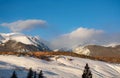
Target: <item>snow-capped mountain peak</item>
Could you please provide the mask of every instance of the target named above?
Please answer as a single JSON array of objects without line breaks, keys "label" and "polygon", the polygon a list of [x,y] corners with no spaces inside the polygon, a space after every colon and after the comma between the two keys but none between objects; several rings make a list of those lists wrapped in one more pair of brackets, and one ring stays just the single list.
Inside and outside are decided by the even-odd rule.
[{"label": "snow-capped mountain peak", "polygon": [[26,44],[30,44],[34,45],[35,44],[31,41],[33,41],[30,37],[25,35],[21,33],[8,33],[6,34],[2,33],[1,36],[5,39],[0,40],[4,43],[7,42],[9,40],[14,40],[18,42],[20,42]]},{"label": "snow-capped mountain peak", "polygon": [[[24,34],[20,33],[10,33],[4,34],[6,33],[0,33],[0,43],[3,44],[7,44],[5,43],[9,44],[7,43],[12,43],[13,46],[16,46],[21,45],[23,48],[23,45],[26,46],[28,47],[29,45],[29,49],[31,47],[32,48],[33,47],[37,49],[36,51],[40,51],[39,50],[41,51],[48,50],[48,47],[45,43],[44,45],[45,40],[43,43],[43,40],[39,37],[34,36],[36,37],[33,36],[28,36]],[[22,45],[20,44],[21,42],[22,44]],[[34,48],[33,52],[35,50]],[[26,50],[29,51],[28,49]]]}]

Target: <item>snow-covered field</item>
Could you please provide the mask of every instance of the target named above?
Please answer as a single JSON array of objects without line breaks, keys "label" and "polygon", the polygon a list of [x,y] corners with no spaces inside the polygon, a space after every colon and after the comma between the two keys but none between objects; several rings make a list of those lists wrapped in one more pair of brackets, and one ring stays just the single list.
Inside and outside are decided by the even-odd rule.
[{"label": "snow-covered field", "polygon": [[[93,76],[93,78],[120,78],[120,64],[113,64],[97,61],[95,61],[87,59],[73,57],[67,56],[62,56],[58,59],[56,60],[57,55],[56,57],[50,58],[54,61],[45,61],[40,59],[29,57],[22,57],[24,56],[19,57],[10,55],[4,55],[6,56],[0,55],[0,78],[10,78],[11,74],[12,74],[13,70],[15,70],[18,76],[18,78],[26,78],[27,72],[28,74],[28,69],[31,68],[35,71],[43,70],[44,76],[46,76],[48,78],[81,78],[81,76],[83,72],[85,64],[88,63],[92,72]],[[72,61],[71,61],[67,59],[72,59]]]}]

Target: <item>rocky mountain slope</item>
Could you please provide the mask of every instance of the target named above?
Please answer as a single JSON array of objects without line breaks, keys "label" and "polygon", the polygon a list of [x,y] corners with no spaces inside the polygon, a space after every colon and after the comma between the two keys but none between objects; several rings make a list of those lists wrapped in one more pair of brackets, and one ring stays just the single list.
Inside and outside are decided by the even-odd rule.
[{"label": "rocky mountain slope", "polygon": [[117,45],[113,47],[108,47],[97,45],[88,45],[84,47],[79,46],[81,47],[75,47],[77,48],[73,49],[73,52],[80,54],[82,54],[90,56],[100,56],[111,57],[115,56],[113,57],[119,57],[120,55],[120,45]]},{"label": "rocky mountain slope", "polygon": [[50,50],[47,45],[45,45],[41,39],[37,37],[27,36],[23,34],[19,33],[13,33],[5,34],[1,33],[0,36],[0,50],[1,52],[6,51],[18,52],[22,52],[37,51],[49,51]]}]

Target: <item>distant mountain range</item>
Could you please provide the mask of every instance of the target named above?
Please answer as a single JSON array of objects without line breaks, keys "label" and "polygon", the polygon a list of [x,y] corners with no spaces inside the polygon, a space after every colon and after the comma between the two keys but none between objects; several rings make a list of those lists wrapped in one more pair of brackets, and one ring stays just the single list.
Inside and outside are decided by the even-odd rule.
[{"label": "distant mountain range", "polygon": [[[4,34],[6,33],[0,33],[0,52],[28,52],[43,51],[53,51],[51,50],[52,49],[47,46],[53,47],[51,46],[50,46],[48,42],[44,40],[37,36],[31,37],[33,36],[29,36],[19,33],[10,33]],[[116,45],[116,47],[114,44],[114,47],[112,46],[107,47],[98,45],[88,45],[84,46],[76,46],[78,47],[68,49],[66,48],[65,48],[58,49],[52,50],[56,52],[58,51],[61,52],[74,52],[76,53],[85,55],[90,56],[102,56],[113,57],[111,56],[119,57],[120,55],[120,45]]]}]

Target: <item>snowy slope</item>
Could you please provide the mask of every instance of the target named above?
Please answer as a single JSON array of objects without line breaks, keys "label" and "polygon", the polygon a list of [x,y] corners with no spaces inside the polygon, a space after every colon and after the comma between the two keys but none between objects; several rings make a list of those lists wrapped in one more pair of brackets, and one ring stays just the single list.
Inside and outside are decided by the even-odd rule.
[{"label": "snowy slope", "polygon": [[[81,76],[83,72],[85,64],[88,63],[91,69],[93,76],[93,78],[120,78],[120,64],[111,64],[103,62],[90,60],[88,59],[79,58],[67,56],[60,56],[60,58],[56,60],[55,58],[58,56],[56,56],[52,58],[50,58],[54,61],[50,61],[50,62],[34,58],[30,57],[25,57],[9,56],[11,55],[7,56],[0,55],[0,78],[10,78],[11,74],[12,74],[13,70],[16,70],[17,74],[19,77],[20,78],[25,78],[28,72],[27,70],[32,67],[33,70],[38,71],[42,69],[44,74],[47,78],[81,78]],[[73,60],[71,61],[67,60],[70,59],[69,58]]]}]

